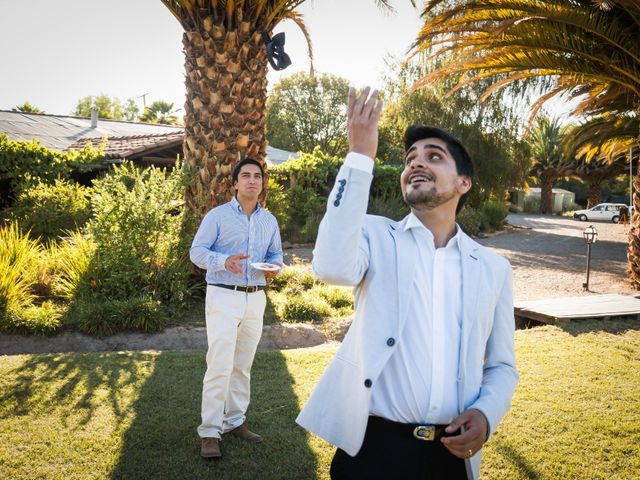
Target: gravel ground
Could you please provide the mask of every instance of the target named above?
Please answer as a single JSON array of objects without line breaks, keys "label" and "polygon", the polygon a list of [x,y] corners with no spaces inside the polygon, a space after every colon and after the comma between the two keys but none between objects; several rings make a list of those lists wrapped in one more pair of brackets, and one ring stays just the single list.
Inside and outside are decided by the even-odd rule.
[{"label": "gravel ground", "polygon": [[[509,214],[508,223],[511,227],[479,242],[507,258],[512,263],[514,282],[514,302],[554,297],[588,295],[595,293],[615,293],[632,295],[636,293],[627,279],[626,272],[627,259],[626,254],[628,226],[606,222],[582,222],[566,217],[526,214]],[[589,292],[583,291],[582,285],[586,278],[587,247],[583,237],[583,231],[589,225],[593,225],[598,233],[597,241],[592,247]]]},{"label": "gravel ground", "polygon": [[[530,214],[509,214],[507,229],[477,240],[483,245],[492,249],[509,260],[513,266],[514,292],[514,301],[531,300],[552,297],[586,295],[597,293],[635,294],[626,276],[626,257],[627,235],[624,225],[607,222],[583,222],[566,217]],[[587,225],[593,225],[598,233],[598,238],[592,249],[589,292],[583,291],[582,285],[586,278],[587,247],[582,235]],[[306,245],[285,249],[285,262],[290,263],[295,258],[310,262],[312,248]]]}]

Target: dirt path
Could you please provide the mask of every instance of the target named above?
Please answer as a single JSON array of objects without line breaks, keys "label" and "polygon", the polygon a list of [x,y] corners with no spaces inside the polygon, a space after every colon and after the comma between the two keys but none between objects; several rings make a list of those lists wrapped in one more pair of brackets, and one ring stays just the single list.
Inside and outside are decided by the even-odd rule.
[{"label": "dirt path", "polygon": [[[519,214],[509,216],[508,220],[512,228],[478,241],[509,259],[513,267],[515,301],[565,296],[590,295],[598,293],[616,293],[632,295],[636,293],[626,279],[626,248],[627,236],[622,225],[601,222],[593,224],[598,232],[598,240],[593,247],[590,283],[590,292],[583,292],[582,284],[585,280],[586,246],[581,234],[588,224],[564,217]],[[0,354],[150,350],[204,350],[206,346],[206,333],[203,327],[175,327],[156,334],[124,333],[100,339],[76,333],[65,333],[51,337],[37,337],[0,334]],[[315,346],[325,344],[328,340],[325,335],[306,324],[265,326],[259,349],[264,350]],[[312,246],[294,246],[285,250],[285,262],[290,263],[295,260],[310,261],[312,253]]]}]

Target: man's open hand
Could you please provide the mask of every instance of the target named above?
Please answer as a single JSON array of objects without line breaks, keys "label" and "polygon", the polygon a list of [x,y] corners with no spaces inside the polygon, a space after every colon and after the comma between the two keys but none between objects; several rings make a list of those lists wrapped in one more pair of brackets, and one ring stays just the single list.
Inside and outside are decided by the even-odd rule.
[{"label": "man's open hand", "polygon": [[378,143],[378,124],[383,105],[383,101],[378,99],[378,91],[374,90],[370,94],[370,87],[366,87],[358,97],[354,88],[350,86],[348,100],[347,124],[349,145],[350,151],[363,154],[373,159],[376,155]]},{"label": "man's open hand", "polygon": [[245,259],[249,258],[249,255],[239,254],[235,254],[237,255],[232,255],[227,258],[224,265],[226,270],[236,274],[241,274],[243,270],[243,264]]}]

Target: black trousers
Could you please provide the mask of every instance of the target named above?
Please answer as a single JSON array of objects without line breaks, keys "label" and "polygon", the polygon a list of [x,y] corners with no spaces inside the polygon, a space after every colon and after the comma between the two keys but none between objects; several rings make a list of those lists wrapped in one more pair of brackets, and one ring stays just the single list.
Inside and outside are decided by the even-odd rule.
[{"label": "black trousers", "polygon": [[338,448],[331,463],[330,475],[332,480],[391,480],[395,479],[436,480],[468,480],[464,460],[458,458],[449,452],[439,439],[432,441],[422,441],[413,437],[411,427],[375,417],[369,417],[363,445],[356,456],[352,457]]}]

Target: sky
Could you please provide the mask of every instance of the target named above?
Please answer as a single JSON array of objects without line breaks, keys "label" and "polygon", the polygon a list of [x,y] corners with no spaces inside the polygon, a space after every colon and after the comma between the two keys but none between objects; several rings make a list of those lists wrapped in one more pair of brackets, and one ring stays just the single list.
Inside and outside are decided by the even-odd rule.
[{"label": "sky", "polygon": [[[0,110],[9,110],[28,101],[47,113],[62,115],[71,114],[80,98],[103,94],[120,99],[123,103],[133,97],[142,111],[143,102],[148,105],[156,99],[174,102],[174,108],[182,108],[185,98],[184,75],[184,57],[182,51],[182,27],[160,0],[0,0]],[[380,88],[389,58],[402,59],[420,29],[419,12],[412,8],[408,0],[395,0],[396,14],[383,13],[372,0],[308,0],[297,9],[303,14],[313,43],[315,71],[321,73],[329,73],[345,77],[356,87],[370,85]],[[296,24],[285,20],[277,26],[273,33],[284,31],[286,36],[285,50],[294,63],[281,73],[270,70],[268,77],[271,87],[279,78],[301,71],[310,71],[306,42]]]}]

